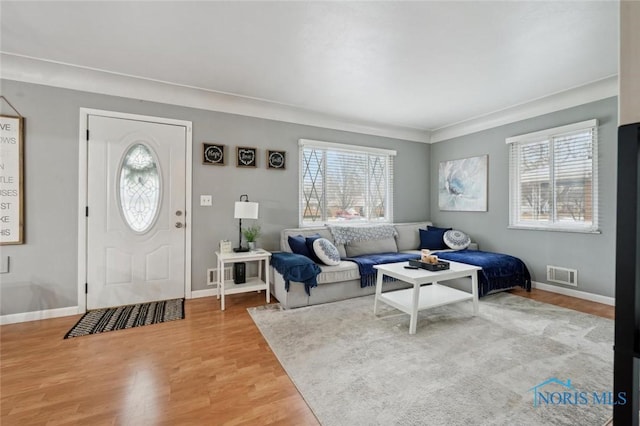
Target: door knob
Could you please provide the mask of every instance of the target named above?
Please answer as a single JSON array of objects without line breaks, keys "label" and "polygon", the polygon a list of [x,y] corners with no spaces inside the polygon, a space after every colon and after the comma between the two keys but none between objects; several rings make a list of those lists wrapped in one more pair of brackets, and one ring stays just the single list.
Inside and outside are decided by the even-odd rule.
[{"label": "door knob", "polygon": [[176,222],[175,227],[178,228],[182,228],[183,226],[187,226],[186,225],[180,222]]},{"label": "door knob", "polygon": [[182,211],[181,210],[177,210],[175,214],[177,215],[175,216],[180,216],[182,215]]}]

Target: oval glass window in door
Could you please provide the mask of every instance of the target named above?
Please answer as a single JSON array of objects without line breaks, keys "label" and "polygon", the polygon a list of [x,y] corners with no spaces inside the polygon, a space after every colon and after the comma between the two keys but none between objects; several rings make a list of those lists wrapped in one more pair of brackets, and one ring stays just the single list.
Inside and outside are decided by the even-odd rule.
[{"label": "oval glass window in door", "polygon": [[161,177],[156,157],[151,148],[141,143],[137,143],[130,147],[123,156],[119,176],[118,194],[120,207],[124,220],[134,232],[143,233],[149,230],[154,223],[159,212],[161,192]]}]

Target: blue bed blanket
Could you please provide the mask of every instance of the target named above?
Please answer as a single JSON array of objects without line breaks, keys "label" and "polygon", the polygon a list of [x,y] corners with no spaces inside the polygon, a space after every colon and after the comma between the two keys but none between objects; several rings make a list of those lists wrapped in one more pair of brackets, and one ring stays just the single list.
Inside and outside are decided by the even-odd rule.
[{"label": "blue bed blanket", "polygon": [[[373,254],[344,258],[344,260],[355,262],[358,266],[361,279],[361,287],[372,286],[376,284],[376,274],[377,270],[373,267],[376,265],[390,263],[401,262],[420,258],[420,254],[414,254],[390,252],[390,253]],[[384,281],[390,281],[395,280],[392,277],[384,276]]]},{"label": "blue bed blanket", "polygon": [[306,294],[310,296],[310,289],[317,286],[317,276],[321,273],[321,269],[314,261],[303,255],[285,252],[272,253],[271,264],[283,277],[285,281],[285,290],[289,291],[290,285],[290,281],[304,283]]},{"label": "blue bed blanket", "polygon": [[438,259],[448,260],[482,267],[482,270],[478,271],[479,292],[479,296],[483,296],[494,290],[505,289],[517,286],[523,287],[529,292],[531,288],[531,279],[530,274],[525,264],[519,258],[504,254],[474,250],[459,250],[461,251],[443,252],[437,252]]}]

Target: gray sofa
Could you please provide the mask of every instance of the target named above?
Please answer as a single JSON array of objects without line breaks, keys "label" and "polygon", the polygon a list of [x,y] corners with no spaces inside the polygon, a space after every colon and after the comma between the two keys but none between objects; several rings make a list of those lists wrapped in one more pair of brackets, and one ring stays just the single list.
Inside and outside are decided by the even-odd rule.
[{"label": "gray sofa", "polygon": [[[342,260],[339,265],[334,266],[320,265],[322,272],[317,278],[318,286],[310,290],[311,295],[307,295],[302,283],[291,282],[289,291],[285,291],[285,280],[272,266],[271,273],[271,292],[283,308],[293,308],[330,302],[372,294],[375,292],[375,286],[361,287],[358,266],[354,262]],[[402,223],[394,224],[397,234],[395,238],[397,246],[399,252],[421,254],[419,249],[420,244],[419,229],[425,229],[432,222],[424,221],[425,222]],[[317,234],[335,243],[332,233],[327,226],[316,227],[284,229],[281,233],[280,244],[281,251],[291,252],[288,240],[288,236],[309,236]],[[385,291],[400,288],[405,288],[407,284],[400,282],[385,283]],[[341,244],[336,244],[342,258],[347,256],[345,246]],[[477,245],[473,244],[469,247],[477,249]]]}]

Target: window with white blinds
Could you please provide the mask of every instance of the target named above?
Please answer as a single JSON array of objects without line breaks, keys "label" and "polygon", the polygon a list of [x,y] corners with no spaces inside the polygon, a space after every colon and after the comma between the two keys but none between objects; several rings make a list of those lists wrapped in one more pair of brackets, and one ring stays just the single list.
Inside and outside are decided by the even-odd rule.
[{"label": "window with white blinds", "polygon": [[299,185],[300,221],[301,226],[309,226],[330,223],[371,223],[392,222],[393,190],[393,158],[397,153],[392,150],[387,150],[301,139],[299,143],[300,149],[300,181]]},{"label": "window with white blinds", "polygon": [[510,227],[517,228],[585,232],[598,232],[598,205],[597,201],[598,187],[597,158],[597,120],[590,120],[574,124],[509,138],[505,141],[510,145]]}]

